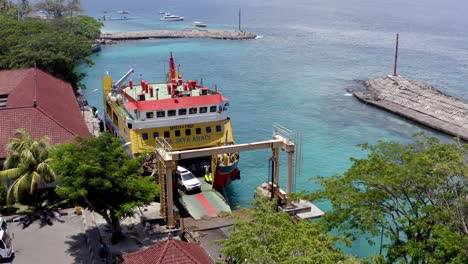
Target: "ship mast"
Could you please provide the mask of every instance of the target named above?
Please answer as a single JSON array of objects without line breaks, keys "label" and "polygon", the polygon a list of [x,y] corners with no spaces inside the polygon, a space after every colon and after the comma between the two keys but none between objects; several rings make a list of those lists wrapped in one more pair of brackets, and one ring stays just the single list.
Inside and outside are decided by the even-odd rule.
[{"label": "ship mast", "polygon": [[170,72],[169,79],[171,80],[176,78],[176,74],[174,60],[172,53],[171,51],[170,56],[170,61],[169,59],[170,68]]}]

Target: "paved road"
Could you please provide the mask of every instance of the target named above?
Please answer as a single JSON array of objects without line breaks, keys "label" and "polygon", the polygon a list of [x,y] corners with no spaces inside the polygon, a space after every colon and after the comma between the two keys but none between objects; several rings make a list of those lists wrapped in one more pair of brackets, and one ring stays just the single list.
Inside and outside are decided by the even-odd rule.
[{"label": "paved road", "polygon": [[53,225],[41,225],[41,221],[37,220],[27,227],[23,229],[23,225],[19,222],[13,222],[9,224],[9,228],[14,235],[14,238],[12,242],[16,257],[13,262],[15,264],[73,264],[89,264],[89,252],[87,249],[86,239],[84,231],[82,217],[73,214],[73,210],[68,210],[69,214],[61,217],[64,222],[60,222],[56,219],[52,220]]}]

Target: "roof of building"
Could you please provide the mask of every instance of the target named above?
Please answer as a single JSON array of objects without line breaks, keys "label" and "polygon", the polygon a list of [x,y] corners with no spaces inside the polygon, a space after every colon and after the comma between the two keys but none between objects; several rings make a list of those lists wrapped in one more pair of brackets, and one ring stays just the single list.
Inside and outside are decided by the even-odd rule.
[{"label": "roof of building", "polygon": [[173,239],[165,240],[143,250],[136,252],[124,255],[124,264],[168,264],[172,263],[183,264],[203,264],[212,263],[214,262],[199,243],[191,243]]},{"label": "roof of building", "polygon": [[190,107],[205,106],[214,105],[222,103],[227,101],[228,99],[224,97],[220,94],[214,94],[216,95],[195,96],[174,98],[157,100],[140,101],[134,102],[129,102],[125,103],[125,107],[130,110],[150,111],[155,110],[162,110],[182,108]]},{"label": "roof of building", "polygon": [[44,136],[48,136],[51,144],[57,144],[71,141],[78,135],[88,138],[90,134],[82,115],[71,85],[40,70],[35,68],[28,69],[8,70],[0,70],[0,98],[6,98],[6,103],[3,107],[0,104],[0,123],[2,127],[0,131],[0,159],[6,158],[7,154],[5,150],[6,145],[17,129],[24,129],[28,132],[35,138],[40,138]]}]

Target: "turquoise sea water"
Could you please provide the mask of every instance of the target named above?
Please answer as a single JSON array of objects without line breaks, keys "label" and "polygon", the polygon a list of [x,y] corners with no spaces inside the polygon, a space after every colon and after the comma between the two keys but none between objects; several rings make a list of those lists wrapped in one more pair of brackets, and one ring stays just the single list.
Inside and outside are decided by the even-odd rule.
[{"label": "turquoise sea water", "polygon": [[[270,1],[250,0],[162,1],[140,0],[127,1],[115,0],[96,1],[84,0],[83,4],[87,14],[99,18],[103,16],[120,17],[116,10],[129,10],[131,20],[105,21],[104,31],[135,31],[139,30],[189,28],[193,21],[203,21],[211,28],[237,28],[238,8],[242,8],[242,28],[264,36],[256,40],[239,41],[190,39],[186,40],[150,40],[132,41],[104,47],[101,53],[93,55],[94,67],[81,69],[89,75],[84,82],[89,91],[101,87],[100,78],[107,71],[117,79],[131,68],[135,68],[134,80],[141,74],[145,80],[163,80],[169,52],[173,52],[184,78],[197,79],[203,78],[205,83],[212,87],[216,84],[219,90],[230,99],[230,114],[237,143],[244,143],[271,138],[273,124],[278,123],[296,131],[303,131],[304,135],[302,175],[296,179],[296,190],[315,190],[319,188],[310,178],[319,175],[328,176],[345,171],[350,165],[349,157],[365,157],[364,153],[355,145],[367,142],[374,143],[381,140],[411,141],[414,133],[422,131],[446,140],[451,138],[426,129],[413,123],[361,103],[347,95],[346,88],[359,87],[362,80],[392,73],[393,65],[395,33],[400,32],[399,73],[435,85],[445,92],[468,100],[465,83],[468,78],[468,33],[466,12],[468,4],[461,0],[438,1],[434,0],[393,1],[375,0],[336,0],[324,1],[314,0]],[[268,150],[241,153],[241,180],[234,182],[225,190],[232,205],[247,206],[252,197],[255,187],[268,179]],[[346,251],[362,257],[378,252],[378,246],[370,248],[363,239]],[[159,22],[160,10],[186,17],[182,22]],[[102,110],[102,96],[99,92],[87,94],[88,102]],[[285,182],[285,155],[283,151],[281,179]],[[327,203],[317,204],[325,211],[332,209]]]}]

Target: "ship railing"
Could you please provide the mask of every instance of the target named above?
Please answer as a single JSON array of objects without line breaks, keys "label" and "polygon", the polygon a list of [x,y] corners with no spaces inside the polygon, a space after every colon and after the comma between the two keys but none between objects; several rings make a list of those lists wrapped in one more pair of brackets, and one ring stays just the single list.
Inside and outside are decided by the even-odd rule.
[{"label": "ship railing", "polygon": [[172,148],[170,144],[167,142],[165,138],[159,137],[160,138],[155,138],[155,143],[157,151],[162,155],[166,156],[170,153],[172,152]]},{"label": "ship railing", "polygon": [[278,124],[274,124],[273,127],[273,137],[280,136],[286,139],[288,142],[293,140],[295,135],[296,134],[292,131],[283,126]]}]

